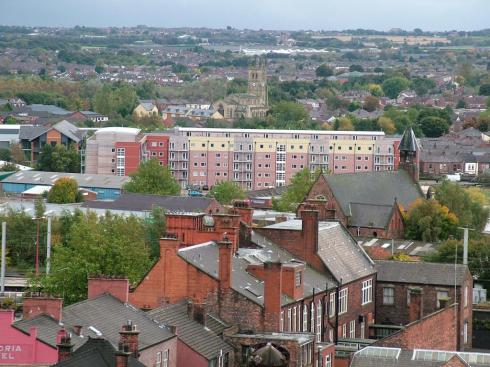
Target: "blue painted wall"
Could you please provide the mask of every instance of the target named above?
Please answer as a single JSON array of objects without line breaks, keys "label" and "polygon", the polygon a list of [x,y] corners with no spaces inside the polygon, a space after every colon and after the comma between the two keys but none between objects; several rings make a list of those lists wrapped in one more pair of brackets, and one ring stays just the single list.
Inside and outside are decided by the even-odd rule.
[{"label": "blue painted wall", "polygon": [[[80,186],[80,188],[84,188],[93,191],[97,193],[97,199],[104,200],[113,200],[119,197],[121,193],[121,189],[113,188],[104,188],[92,187]],[[33,187],[38,185],[33,184],[15,183],[2,183],[2,188],[5,193],[21,193]]]}]

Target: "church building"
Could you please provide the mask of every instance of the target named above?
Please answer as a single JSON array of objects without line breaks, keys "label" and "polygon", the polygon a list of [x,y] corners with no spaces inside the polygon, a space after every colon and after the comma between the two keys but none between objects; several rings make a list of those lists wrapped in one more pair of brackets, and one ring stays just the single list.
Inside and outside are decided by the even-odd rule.
[{"label": "church building", "polygon": [[237,93],[226,96],[224,99],[216,101],[213,105],[213,109],[218,111],[224,118],[230,120],[242,117],[246,118],[265,117],[268,110],[267,75],[266,72],[266,60],[257,57],[249,67],[248,76],[248,88],[247,93]]}]

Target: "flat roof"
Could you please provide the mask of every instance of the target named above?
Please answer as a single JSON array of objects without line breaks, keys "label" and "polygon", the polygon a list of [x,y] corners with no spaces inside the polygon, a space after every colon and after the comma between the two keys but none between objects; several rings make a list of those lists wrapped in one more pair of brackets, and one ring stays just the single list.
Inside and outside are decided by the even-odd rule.
[{"label": "flat roof", "polygon": [[112,188],[121,189],[124,184],[131,179],[127,176],[104,175],[92,174],[81,174],[75,173],[55,172],[33,171],[20,171],[2,180],[2,183],[23,184],[46,185],[53,185],[56,180],[63,177],[69,177],[75,179],[78,183],[79,187],[92,188],[90,187],[105,188]]},{"label": "flat roof", "polygon": [[281,134],[285,134],[289,133],[298,134],[307,134],[330,135],[368,135],[385,136],[385,133],[381,131],[344,131],[322,130],[290,130],[268,129],[244,129],[222,128],[206,128],[184,127],[175,127],[174,129],[177,131],[190,132],[211,132],[240,133],[258,133]]}]

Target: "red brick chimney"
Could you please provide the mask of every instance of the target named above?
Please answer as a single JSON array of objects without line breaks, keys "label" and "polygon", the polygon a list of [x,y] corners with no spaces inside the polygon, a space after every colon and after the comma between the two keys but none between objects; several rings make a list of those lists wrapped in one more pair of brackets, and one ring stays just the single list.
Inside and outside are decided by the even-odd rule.
[{"label": "red brick chimney", "polygon": [[88,278],[88,299],[92,299],[97,297],[103,294],[108,293],[122,301],[122,302],[127,303],[128,301],[129,287],[129,283],[128,279],[124,278],[98,277]]},{"label": "red brick chimney", "polygon": [[232,266],[233,248],[232,243],[226,238],[218,243],[219,251],[219,275],[218,273],[219,279],[220,289],[229,289],[231,286]]},{"label": "red brick chimney", "polygon": [[58,331],[57,336],[57,344],[56,344],[58,352],[58,362],[62,362],[72,357],[71,356],[73,351],[73,344],[71,341],[71,336],[68,332],[67,334],[64,328],[63,328]]},{"label": "red brick chimney", "polygon": [[234,201],[233,206],[232,213],[240,215],[240,220],[244,223],[249,227],[252,227],[253,210],[247,201],[239,200],[241,201]]},{"label": "red brick chimney", "polygon": [[128,367],[129,363],[129,358],[131,354],[129,350],[129,346],[121,343],[119,343],[118,350],[115,354],[116,363],[115,367]]},{"label": "red brick chimney", "polygon": [[282,294],[282,263],[278,262],[265,262],[264,265],[264,331],[275,332],[279,332],[280,328],[281,298]]},{"label": "red brick chimney", "polygon": [[120,341],[123,345],[127,345],[132,356],[137,359],[139,358],[139,335],[140,333],[136,325],[133,324],[131,320],[128,320],[126,324],[122,326],[120,333]]},{"label": "red brick chimney", "polygon": [[304,255],[304,259],[310,263],[309,259],[314,255],[316,255],[318,246],[318,219],[319,213],[315,210],[301,210],[300,213],[300,217],[302,221],[302,232]]},{"label": "red brick chimney", "polygon": [[422,292],[420,289],[411,289],[410,291],[409,314],[409,322],[413,322],[418,320],[422,318],[423,314],[422,301],[423,297]]},{"label": "red brick chimney", "polygon": [[23,297],[23,318],[27,320],[35,317],[41,314],[45,314],[53,318],[58,321],[61,321],[62,315],[62,299],[50,297],[41,296],[39,297]]},{"label": "red brick chimney", "polygon": [[292,298],[296,300],[303,298],[304,294],[304,272],[305,264],[297,262],[299,263],[292,263],[284,264],[282,270],[282,289],[283,293]]}]

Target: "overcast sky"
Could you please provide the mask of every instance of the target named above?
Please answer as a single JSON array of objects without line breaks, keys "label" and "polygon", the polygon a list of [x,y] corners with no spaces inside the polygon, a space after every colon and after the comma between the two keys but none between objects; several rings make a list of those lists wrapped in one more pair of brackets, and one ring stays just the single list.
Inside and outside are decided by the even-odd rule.
[{"label": "overcast sky", "polygon": [[237,28],[268,29],[290,29],[337,30],[359,28],[386,30],[393,28],[435,30],[476,30],[490,27],[490,0],[171,0],[0,0],[0,25],[53,26],[132,26],[140,24],[165,27],[179,27],[184,26],[222,28],[229,25]]}]

